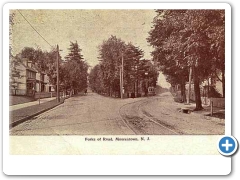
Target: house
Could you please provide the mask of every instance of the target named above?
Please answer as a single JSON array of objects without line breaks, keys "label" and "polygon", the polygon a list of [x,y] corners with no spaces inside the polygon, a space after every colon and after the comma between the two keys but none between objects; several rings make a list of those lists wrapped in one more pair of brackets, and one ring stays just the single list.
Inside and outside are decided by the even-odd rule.
[{"label": "house", "polygon": [[33,66],[32,68],[32,63],[30,62],[26,59],[22,59],[22,61],[15,67],[18,72],[19,72],[19,76],[14,78],[10,80],[10,82],[12,86],[10,86],[10,94],[21,95],[32,95],[34,94],[33,90],[37,87],[35,87],[36,75],[37,71]]},{"label": "house", "polygon": [[[213,97],[217,98],[222,97],[223,97],[222,88],[222,82],[218,81],[220,80],[216,80],[209,78],[207,80],[203,81],[200,85],[200,92],[203,105],[204,104],[210,104],[210,98]],[[191,85],[190,99],[194,101],[195,101],[195,97],[194,86],[193,81]],[[189,82],[186,82],[185,88],[186,94],[188,97]]]},{"label": "house", "polygon": [[49,79],[47,78],[45,73],[39,71],[32,62],[25,58],[22,58],[22,61],[15,67],[16,69],[19,73],[19,77],[15,77],[10,80],[10,85],[11,83],[10,90],[10,94],[15,95],[21,95],[34,96],[36,92],[49,92],[49,90],[52,91],[52,89],[48,87],[52,87],[51,86],[49,83]]}]

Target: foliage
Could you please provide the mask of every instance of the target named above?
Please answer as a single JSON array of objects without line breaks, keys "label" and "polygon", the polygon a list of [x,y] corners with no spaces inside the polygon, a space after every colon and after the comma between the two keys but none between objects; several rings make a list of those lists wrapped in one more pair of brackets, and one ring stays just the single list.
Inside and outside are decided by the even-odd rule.
[{"label": "foliage", "polygon": [[76,91],[74,92],[81,91],[86,88],[87,88],[87,84],[88,70],[89,65],[84,61],[83,56],[81,53],[82,50],[80,48],[77,42],[73,43],[74,42],[70,42],[69,54],[64,58],[66,58],[66,62],[62,64],[61,68],[60,69],[61,75],[60,80],[62,84],[66,87],[70,87]]},{"label": "foliage", "polygon": [[[123,84],[125,93],[132,92],[137,92],[139,88],[140,82],[147,81],[151,84],[155,86],[156,84],[158,73],[149,60],[142,60],[144,52],[140,48],[135,46],[131,43],[126,44],[125,42],[115,36],[111,36],[108,40],[104,41],[99,47],[99,52],[100,56],[99,57],[100,63],[93,68],[90,73],[89,79],[90,87],[95,91],[101,93],[108,94],[110,97],[114,94],[120,94],[120,69],[122,66],[122,59],[123,61],[123,70],[124,68],[123,76],[123,80],[124,80]],[[148,76],[144,75],[147,71]]]},{"label": "foliage", "polygon": [[10,39],[9,50],[9,79],[10,84],[9,84],[11,89],[13,88],[15,89],[18,85],[19,84],[17,80],[19,78],[21,78],[20,73],[20,72],[17,67],[21,61],[17,58],[12,55],[12,46],[11,42],[12,38],[12,27],[14,24],[14,18],[15,14],[14,13],[10,13],[9,16],[9,35]]},{"label": "foliage", "polygon": [[[128,43],[126,46],[126,48],[124,54],[124,83],[125,91],[130,91],[134,92],[134,87],[137,82],[137,85],[140,79],[139,78],[140,59],[142,58],[144,53],[139,47],[135,47],[132,43]],[[139,87],[135,87],[136,89]]]},{"label": "foliage", "polygon": [[[155,49],[152,53],[154,60],[158,61],[163,74],[167,75],[167,80],[172,84],[179,82],[179,80],[185,84],[190,66],[193,70],[194,89],[196,98],[196,110],[202,109],[200,95],[200,91],[199,84],[205,79],[211,76],[214,68],[216,68],[216,61],[212,60],[217,59],[223,62],[225,61],[224,56],[224,46],[222,46],[224,41],[224,12],[221,10],[157,10],[157,15],[154,20],[154,28],[150,31],[148,41]],[[216,29],[219,29],[220,34],[216,33]],[[221,59],[216,57],[221,54]]]},{"label": "foliage", "polygon": [[[59,53],[54,47],[50,52],[42,51],[39,47],[35,48],[31,47],[25,47],[20,53],[15,56],[12,55],[12,48],[10,43],[9,49],[10,53],[10,83],[11,88],[16,86],[17,78],[21,78],[20,73],[17,67],[22,63],[22,59],[25,58],[29,61],[31,61],[35,68],[40,72],[46,73],[48,77],[51,85],[56,85],[57,77],[57,55],[59,60],[59,73],[60,89],[72,89],[76,91],[74,92],[80,91],[87,88],[87,83],[88,69],[89,65],[85,62],[81,53],[81,50],[77,42],[70,42],[69,54],[65,57],[66,61],[63,61]],[[12,31],[12,27],[14,24],[14,14],[10,13],[9,17],[10,37],[11,39]]]},{"label": "foliage", "polygon": [[104,91],[103,80],[103,74],[101,70],[101,65],[97,64],[99,65],[94,66],[92,70],[90,71],[89,78],[89,84],[91,89],[95,92],[100,93]]}]

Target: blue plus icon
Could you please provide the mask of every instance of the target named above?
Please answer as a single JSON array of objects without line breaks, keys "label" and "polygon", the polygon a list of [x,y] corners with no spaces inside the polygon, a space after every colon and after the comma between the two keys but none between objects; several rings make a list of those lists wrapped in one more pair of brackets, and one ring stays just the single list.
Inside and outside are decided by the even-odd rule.
[{"label": "blue plus icon", "polygon": [[238,145],[237,141],[234,137],[230,136],[226,136],[222,137],[219,141],[218,146],[218,150],[221,154],[225,156],[229,156],[235,153],[237,149]]}]

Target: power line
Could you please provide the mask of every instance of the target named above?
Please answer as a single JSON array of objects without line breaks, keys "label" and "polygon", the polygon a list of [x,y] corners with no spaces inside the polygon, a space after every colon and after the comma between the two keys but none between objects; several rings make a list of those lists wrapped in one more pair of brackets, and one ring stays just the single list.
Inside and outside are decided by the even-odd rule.
[{"label": "power line", "polygon": [[26,21],[38,35],[49,45],[52,47],[53,47],[41,34],[37,31],[25,17],[20,11],[21,10],[17,10]]}]

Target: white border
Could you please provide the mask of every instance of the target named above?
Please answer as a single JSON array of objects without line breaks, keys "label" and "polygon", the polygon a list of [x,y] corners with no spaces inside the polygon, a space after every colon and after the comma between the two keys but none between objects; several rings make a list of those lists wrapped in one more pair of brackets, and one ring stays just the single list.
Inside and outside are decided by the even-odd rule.
[{"label": "white border", "polygon": [[10,9],[157,9],[155,8],[164,9],[188,9],[186,8],[195,9],[227,9],[231,10],[231,8],[229,4],[225,3],[46,3],[6,3],[3,8]]},{"label": "white border", "polygon": [[[88,174],[103,175],[107,174],[116,175],[120,174],[131,175],[157,175],[159,174],[164,175],[168,174],[175,175],[182,175],[187,174],[198,175],[202,174],[209,175],[225,175],[231,172],[231,158],[227,158],[219,155],[188,156],[184,155],[178,156],[171,156],[167,155],[161,156],[87,156],[15,156],[9,155],[9,133],[8,128],[9,126],[7,118],[9,114],[8,87],[9,82],[8,75],[9,66],[8,61],[9,46],[8,19],[8,9],[78,9],[77,6],[81,9],[155,9],[159,7],[159,9],[184,9],[188,8],[201,9],[226,9],[226,51],[225,53],[226,59],[226,121],[225,125],[226,135],[231,135],[231,8],[229,4],[225,3],[195,3],[191,4],[187,3],[175,3],[173,4],[161,3],[94,3],[68,4],[64,3],[56,4],[50,3],[44,4],[36,3],[32,4],[22,3],[12,3],[10,4],[5,4],[3,8],[3,59],[5,59],[3,62],[3,100],[4,104],[3,111],[4,112],[3,117],[6,118],[3,122],[3,133],[4,137],[3,142],[3,172],[7,174],[17,174],[21,175],[28,174],[36,175],[40,174],[53,175],[59,174],[74,175],[83,175]],[[218,165],[222,163],[222,167]]]}]

